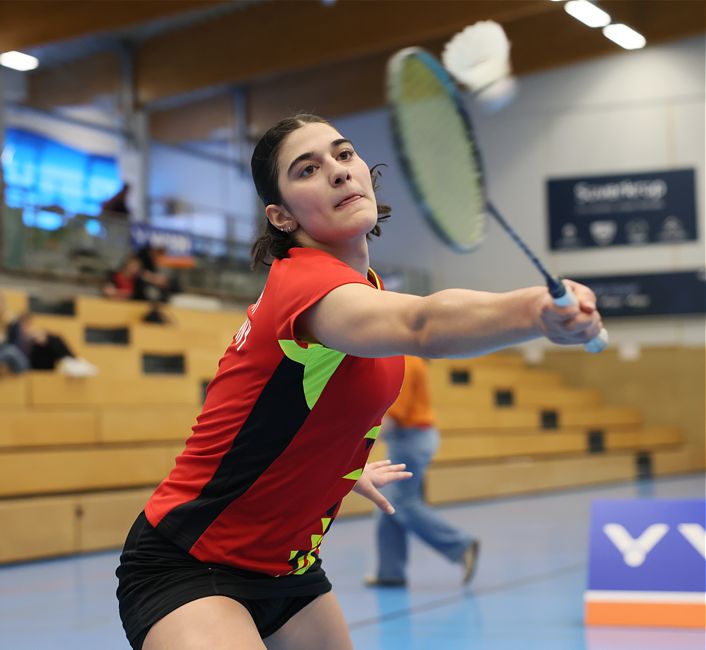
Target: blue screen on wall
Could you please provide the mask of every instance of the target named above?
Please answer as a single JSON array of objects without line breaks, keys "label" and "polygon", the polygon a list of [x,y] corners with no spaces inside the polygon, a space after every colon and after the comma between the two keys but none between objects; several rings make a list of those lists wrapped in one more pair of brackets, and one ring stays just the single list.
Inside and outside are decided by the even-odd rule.
[{"label": "blue screen on wall", "polygon": [[23,219],[26,225],[51,230],[60,227],[65,219],[61,213],[95,215],[101,212],[101,203],[115,194],[122,185],[117,163],[114,158],[88,153],[53,140],[43,135],[12,127],[6,130],[2,161],[5,184],[5,201],[9,207],[24,208]]}]

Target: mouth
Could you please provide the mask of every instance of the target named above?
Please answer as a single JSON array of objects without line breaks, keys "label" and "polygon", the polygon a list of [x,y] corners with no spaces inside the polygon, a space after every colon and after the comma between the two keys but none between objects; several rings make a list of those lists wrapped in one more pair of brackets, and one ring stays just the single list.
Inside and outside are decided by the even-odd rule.
[{"label": "mouth", "polygon": [[338,203],[335,206],[335,208],[339,208],[344,207],[353,203],[360,199],[364,198],[363,194],[355,193],[351,193],[345,197]]}]

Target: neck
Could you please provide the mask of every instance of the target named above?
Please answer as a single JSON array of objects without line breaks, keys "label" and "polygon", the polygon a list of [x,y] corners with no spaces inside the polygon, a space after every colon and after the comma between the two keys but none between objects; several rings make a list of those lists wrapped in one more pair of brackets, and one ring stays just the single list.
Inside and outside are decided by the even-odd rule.
[{"label": "neck", "polygon": [[298,238],[301,244],[306,247],[313,248],[324,251],[350,266],[366,277],[369,267],[369,255],[367,239],[364,237],[342,242],[338,242],[335,244],[326,244],[314,240],[302,232]]}]

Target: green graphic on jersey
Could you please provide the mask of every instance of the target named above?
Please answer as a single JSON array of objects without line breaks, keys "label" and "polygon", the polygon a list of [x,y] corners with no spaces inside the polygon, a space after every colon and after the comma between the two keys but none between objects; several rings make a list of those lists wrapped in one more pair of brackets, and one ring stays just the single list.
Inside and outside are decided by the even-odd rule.
[{"label": "green graphic on jersey", "polygon": [[376,440],[379,434],[381,427],[381,425],[377,425],[368,431],[364,437],[365,439],[369,439]]},{"label": "green graphic on jersey", "polygon": [[278,340],[279,344],[285,355],[291,360],[304,365],[303,387],[306,401],[309,409],[313,409],[325,387],[345,356],[345,353],[331,349],[319,344],[311,344],[306,348],[301,347],[293,340]]},{"label": "green graphic on jersey", "polygon": [[310,551],[290,551],[290,557],[289,564],[295,568],[289,573],[291,574],[300,575],[306,572],[313,564],[316,558],[316,553],[312,550]]},{"label": "green graphic on jersey", "polygon": [[311,534],[311,550],[291,550],[288,563],[294,568],[289,574],[301,575],[306,572],[313,564],[316,559],[317,551],[323,540],[324,536],[330,527],[332,522],[332,517],[321,518],[322,530],[321,534]]},{"label": "green graphic on jersey", "polygon": [[355,481],[357,481],[361,476],[363,472],[363,468],[360,468],[342,477],[345,479],[349,479]]}]

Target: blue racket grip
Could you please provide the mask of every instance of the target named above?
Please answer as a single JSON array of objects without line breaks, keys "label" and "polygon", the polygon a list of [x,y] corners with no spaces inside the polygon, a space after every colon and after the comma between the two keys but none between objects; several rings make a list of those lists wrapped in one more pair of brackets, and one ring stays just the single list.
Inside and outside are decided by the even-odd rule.
[{"label": "blue racket grip", "polygon": [[[590,353],[597,353],[602,351],[608,346],[608,335],[607,331],[604,327],[599,334],[591,340],[584,344],[584,349]],[[561,307],[576,305],[578,302],[575,295],[571,289],[566,283],[562,282],[563,292],[560,296],[553,295],[554,304]]]}]

